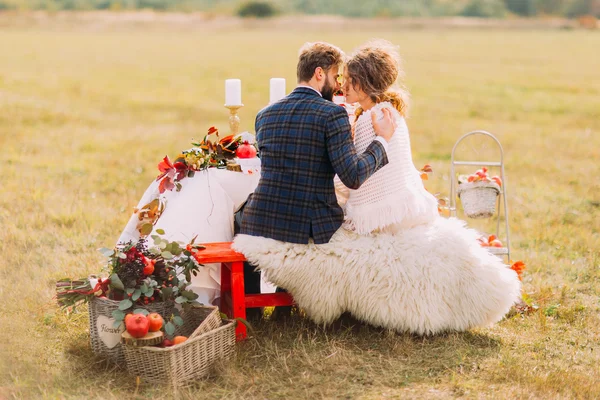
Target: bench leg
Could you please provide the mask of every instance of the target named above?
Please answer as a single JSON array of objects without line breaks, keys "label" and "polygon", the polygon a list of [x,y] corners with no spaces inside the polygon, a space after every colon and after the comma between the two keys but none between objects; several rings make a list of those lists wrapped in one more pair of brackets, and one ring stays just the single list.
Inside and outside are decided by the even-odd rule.
[{"label": "bench leg", "polygon": [[227,263],[221,263],[221,281],[220,304],[220,311],[225,314],[230,318],[234,317],[233,316],[229,305],[231,301],[231,274],[230,265]]},{"label": "bench leg", "polygon": [[[231,300],[233,318],[241,318],[246,320],[246,314],[245,295],[243,262],[231,262]],[[247,334],[245,325],[239,322],[238,323],[236,329],[236,334],[237,340],[242,340],[246,338]]]}]

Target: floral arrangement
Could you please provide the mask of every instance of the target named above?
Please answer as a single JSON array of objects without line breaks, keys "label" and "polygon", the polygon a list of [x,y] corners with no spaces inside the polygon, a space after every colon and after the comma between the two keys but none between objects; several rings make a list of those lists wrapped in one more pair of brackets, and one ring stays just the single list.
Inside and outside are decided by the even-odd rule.
[{"label": "floral arrangement", "polygon": [[[195,148],[181,152],[172,163],[167,155],[163,159],[158,165],[160,175],[155,179],[159,182],[159,190],[161,194],[168,190],[181,190],[181,180],[187,177],[193,177],[196,172],[209,168],[226,168],[228,160],[232,160],[237,156],[243,158],[240,153],[248,153],[248,147],[252,147],[253,155],[256,156],[257,152],[254,146],[243,140],[242,135],[229,135],[219,140],[219,130],[213,126],[209,128],[208,132],[201,142],[191,142]],[[209,141],[208,136],[215,134],[217,141]]]},{"label": "floral arrangement", "polygon": [[[152,235],[153,245],[149,246],[146,238],[142,238],[135,242],[120,243],[113,249],[103,248],[99,250],[108,260],[106,267],[107,278],[87,278],[74,281],[65,278],[56,283],[58,304],[64,308],[73,308],[82,303],[86,303],[95,296],[119,301],[118,309],[113,312],[114,324],[116,328],[123,322],[127,314],[148,314],[147,310],[140,308],[155,302],[173,301],[183,306],[197,304],[198,295],[187,289],[192,275],[196,275],[200,267],[193,254],[204,247],[192,242],[184,246],[180,243],[162,238],[164,231],[157,229],[158,235]],[[169,335],[175,331],[175,325],[181,325],[183,321],[175,310],[171,320],[165,326],[165,332]]]}]

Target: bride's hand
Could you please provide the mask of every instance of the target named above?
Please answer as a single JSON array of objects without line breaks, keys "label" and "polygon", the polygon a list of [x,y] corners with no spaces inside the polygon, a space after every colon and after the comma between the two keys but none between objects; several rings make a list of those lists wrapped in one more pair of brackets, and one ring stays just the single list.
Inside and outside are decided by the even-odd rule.
[{"label": "bride's hand", "polygon": [[397,126],[397,123],[390,110],[386,108],[382,109],[383,115],[383,119],[377,122],[377,117],[375,112],[371,112],[372,123],[375,131],[376,135],[382,137],[388,142],[390,141],[394,133]]}]

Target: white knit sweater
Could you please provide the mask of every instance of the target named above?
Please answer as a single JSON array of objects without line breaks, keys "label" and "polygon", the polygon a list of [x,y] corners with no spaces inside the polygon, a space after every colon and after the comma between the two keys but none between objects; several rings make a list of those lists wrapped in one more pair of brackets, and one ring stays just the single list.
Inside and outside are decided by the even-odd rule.
[{"label": "white knit sweater", "polygon": [[355,145],[358,154],[363,153],[376,136],[372,123],[370,112],[376,112],[378,120],[383,118],[382,108],[389,108],[397,122],[397,128],[390,142],[387,154],[389,163],[374,174],[357,190],[347,189],[336,175],[335,181],[336,191],[339,201],[345,209],[345,221],[343,227],[361,234],[367,234],[377,231],[394,233],[398,230],[433,221],[438,215],[436,198],[425,190],[420,174],[413,164],[408,130],[405,120],[389,102],[382,102],[362,114],[355,123]]}]

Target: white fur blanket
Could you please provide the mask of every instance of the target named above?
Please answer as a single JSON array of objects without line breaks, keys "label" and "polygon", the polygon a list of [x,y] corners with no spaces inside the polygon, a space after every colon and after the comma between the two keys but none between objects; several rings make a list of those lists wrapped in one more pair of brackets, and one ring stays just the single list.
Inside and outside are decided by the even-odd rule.
[{"label": "white fur blanket", "polygon": [[325,324],[331,323],[347,310],[355,317],[371,324],[399,331],[407,331],[419,334],[433,334],[444,331],[462,331],[478,326],[487,326],[500,320],[520,297],[521,285],[515,272],[511,270],[497,257],[491,254],[477,242],[478,232],[466,228],[462,220],[440,218],[429,224],[417,226],[394,234],[376,234],[363,237],[340,228],[329,243],[320,245],[310,244],[306,245],[287,243],[261,237],[238,235],[234,240],[233,248],[245,254],[248,260],[265,273],[268,280],[290,292],[298,304],[315,322]]}]

